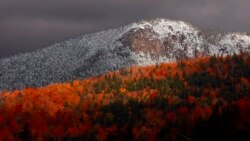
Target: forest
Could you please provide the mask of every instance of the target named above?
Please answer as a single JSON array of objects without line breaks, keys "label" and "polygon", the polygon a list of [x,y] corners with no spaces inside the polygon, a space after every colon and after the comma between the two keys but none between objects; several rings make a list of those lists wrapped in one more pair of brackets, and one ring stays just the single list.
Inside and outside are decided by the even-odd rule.
[{"label": "forest", "polygon": [[58,141],[76,141],[80,140],[89,141],[105,141],[118,140],[123,141],[127,140],[152,141],[209,141],[214,140],[237,141],[250,140],[250,54],[246,53],[241,53],[243,54],[223,57],[218,56],[206,57],[180,61],[173,63],[165,63],[143,67],[135,66],[82,80],[76,80],[71,82],[54,84],[38,88],[27,88],[22,90],[6,91],[0,93],[0,141],[30,141],[41,141],[45,140]]}]

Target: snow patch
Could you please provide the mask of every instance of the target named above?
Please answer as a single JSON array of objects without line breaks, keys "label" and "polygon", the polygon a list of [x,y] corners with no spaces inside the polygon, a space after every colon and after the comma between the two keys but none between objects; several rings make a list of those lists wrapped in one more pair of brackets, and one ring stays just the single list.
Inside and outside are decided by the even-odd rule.
[{"label": "snow patch", "polygon": [[141,66],[145,66],[150,65],[157,64],[165,62],[171,62],[175,60],[173,59],[162,56],[156,56],[158,57],[153,56],[148,53],[144,53],[142,52],[136,53],[132,52],[131,55],[132,59],[135,60],[137,65]]}]

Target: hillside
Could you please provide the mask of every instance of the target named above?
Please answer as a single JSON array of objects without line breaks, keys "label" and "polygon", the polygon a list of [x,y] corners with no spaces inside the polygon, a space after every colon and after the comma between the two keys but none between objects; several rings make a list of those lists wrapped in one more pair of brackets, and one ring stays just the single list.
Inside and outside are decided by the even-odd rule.
[{"label": "hillside", "polygon": [[136,65],[142,66],[151,65],[164,62],[172,62],[178,60],[184,60],[188,58],[216,55],[228,55],[243,52],[249,52],[250,48],[250,36],[244,33],[226,33],[204,32],[193,26],[182,21],[176,21],[165,19],[155,19],[153,20],[144,20],[136,22],[117,28],[107,30],[90,34],[85,34],[60,42],[54,44],[46,48],[14,56],[0,60],[0,91],[5,90],[12,90],[30,87],[39,87],[54,83],[66,82],[78,79],[82,79],[112,71]]},{"label": "hillside", "polygon": [[218,140],[241,141],[250,139],[250,55],[246,53],[242,54],[224,57],[205,57],[188,60],[141,67],[137,66],[112,72],[82,80],[77,80],[67,83],[58,83],[39,88],[28,88],[21,90],[1,92],[0,97],[0,140],[102,140],[168,140],[173,141],[186,140],[203,141]]}]

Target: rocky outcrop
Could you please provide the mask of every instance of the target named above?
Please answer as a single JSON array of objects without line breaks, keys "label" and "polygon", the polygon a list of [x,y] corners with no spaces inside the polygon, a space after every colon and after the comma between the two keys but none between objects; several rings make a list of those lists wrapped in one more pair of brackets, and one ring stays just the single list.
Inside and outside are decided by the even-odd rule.
[{"label": "rocky outcrop", "polygon": [[128,47],[132,52],[136,53],[140,53],[140,52],[152,55],[153,56],[155,56],[164,55],[164,51],[162,47],[162,43],[160,39],[158,37],[159,35],[150,28],[145,28],[147,29],[137,29],[139,30],[133,29],[131,30],[122,36],[121,41],[124,47]]}]

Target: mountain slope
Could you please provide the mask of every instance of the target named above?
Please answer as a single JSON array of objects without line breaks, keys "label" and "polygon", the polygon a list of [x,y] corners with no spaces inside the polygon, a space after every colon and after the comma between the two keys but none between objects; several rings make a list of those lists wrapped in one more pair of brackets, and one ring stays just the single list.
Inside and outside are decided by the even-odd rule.
[{"label": "mountain slope", "polygon": [[243,54],[239,55],[223,57],[208,57],[200,58],[174,63],[163,63],[159,65],[154,65],[142,67],[137,66],[82,80],[77,80],[69,83],[55,84],[38,88],[28,88],[21,90],[0,93],[0,140],[68,140],[101,141],[118,140],[179,141],[185,140],[204,141],[210,141],[215,139],[234,141],[245,141],[250,140],[250,74],[250,54]]},{"label": "mountain slope", "polygon": [[145,21],[144,20],[121,27],[95,33],[82,35],[50,46],[43,49],[28,53],[21,54],[8,58],[0,60],[0,90],[19,89],[27,87],[34,87],[46,85],[51,83],[69,81],[69,80],[85,78],[91,76],[101,74],[113,70],[115,70],[133,65],[147,65],[165,62],[169,62],[181,59],[212,55],[223,55],[249,51],[250,49],[250,38],[247,34],[241,33],[219,33],[219,34],[203,32],[189,24],[181,21],[175,21],[164,19],[157,19],[153,20]]}]

